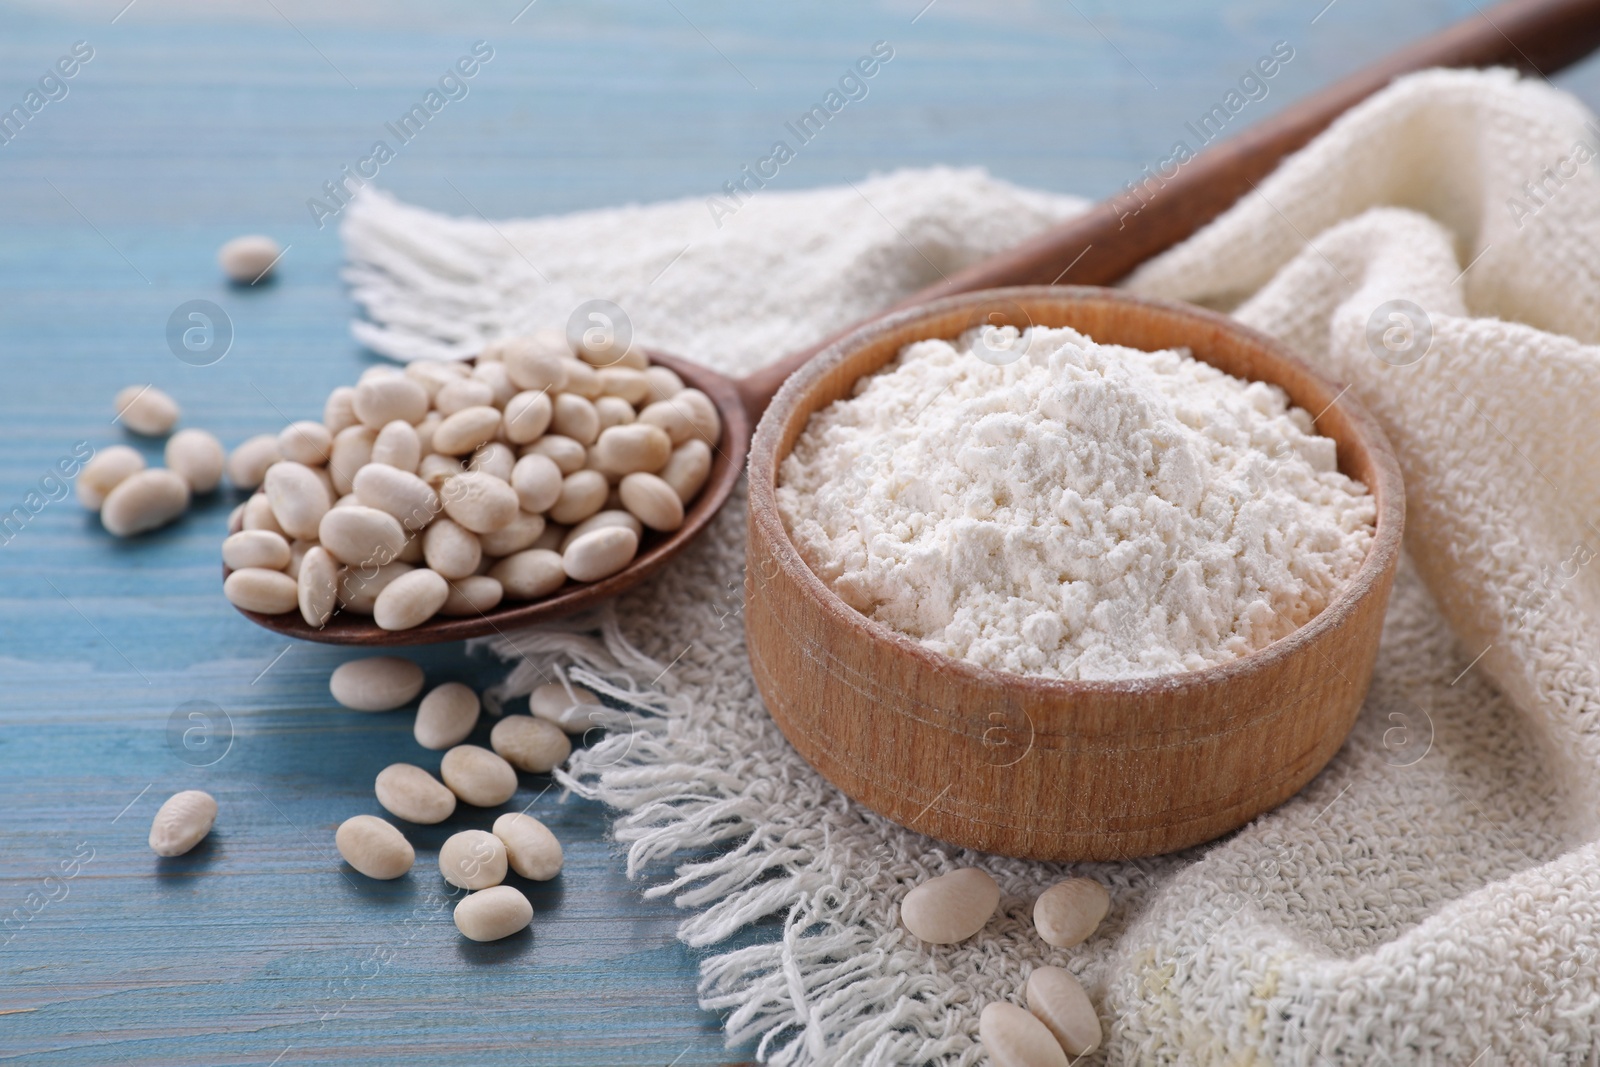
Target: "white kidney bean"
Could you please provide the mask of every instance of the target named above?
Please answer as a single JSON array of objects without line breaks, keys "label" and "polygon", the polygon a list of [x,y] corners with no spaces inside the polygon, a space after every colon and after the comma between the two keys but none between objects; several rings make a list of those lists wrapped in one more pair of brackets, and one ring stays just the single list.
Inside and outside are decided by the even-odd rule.
[{"label": "white kidney bean", "polygon": [[669,435],[671,443],[675,446],[695,437],[694,428],[687,410],[681,409],[674,401],[682,395],[681,391],[672,398],[650,404],[639,412],[637,424],[657,426]]},{"label": "white kidney bean", "polygon": [[423,747],[435,750],[445,750],[461,743],[470,735],[480,716],[480,701],[478,696],[469,686],[456,682],[449,682],[435,687],[421,701],[414,724],[414,737]]},{"label": "white kidney bean", "polygon": [[328,462],[333,438],[327,427],[317,421],[301,420],[290,424],[280,432],[277,439],[280,454],[285,459],[311,466],[319,466]]},{"label": "white kidney bean", "polygon": [[448,479],[440,489],[445,514],[473,533],[491,533],[504,528],[514,521],[520,510],[517,494],[508,483],[483,472],[467,471]]},{"label": "white kidney bean", "polygon": [[162,390],[150,385],[130,385],[119,391],[113,399],[118,418],[129,431],[146,436],[162,436],[170,432],[179,420],[180,410],[175,400]]},{"label": "white kidney bean", "polygon": [[356,614],[371,615],[377,598],[388,585],[403,575],[415,569],[412,564],[397,560],[391,563],[375,567],[367,565],[343,569],[339,573],[338,600],[343,609]]},{"label": "white kidney bean", "polygon": [[583,445],[589,445],[595,441],[600,431],[599,416],[592,402],[586,398],[569,393],[563,393],[555,396],[551,428],[555,433],[572,439]]},{"label": "white kidney bean", "polygon": [[563,475],[569,475],[583,468],[587,459],[587,448],[578,442],[558,434],[547,434],[523,451],[524,456],[531,454],[543,455],[551,459],[561,471]]},{"label": "white kidney bean", "polygon": [[621,526],[610,526],[592,531],[572,541],[562,555],[563,568],[568,576],[577,581],[588,582],[598,581],[617,573],[626,567],[634,557],[638,549],[639,537],[629,528]]},{"label": "white kidney bean", "polygon": [[602,471],[620,476],[636,472],[653,472],[661,470],[670,460],[673,454],[673,444],[667,432],[657,425],[636,422],[606,429],[600,436],[596,444],[596,457]]},{"label": "white kidney bean", "polygon": [[619,364],[626,349],[608,323],[605,327],[593,327],[583,330],[574,347],[576,355],[587,364],[597,368],[614,366]]},{"label": "white kidney bean", "polygon": [[626,510],[612,509],[602,511],[568,530],[559,546],[559,551],[565,552],[576,539],[594,530],[616,526],[624,527],[632,530],[637,538],[643,536],[643,526],[635,516]]},{"label": "white kidney bean", "polygon": [[1026,986],[1026,994],[1029,1011],[1043,1023],[1069,1058],[1083,1056],[1097,1049],[1102,1039],[1101,1026],[1093,1005],[1083,987],[1070,972],[1058,967],[1037,967],[1030,973]]},{"label": "white kidney bean", "polygon": [[560,497],[563,484],[563,473],[555,460],[545,454],[529,454],[520,458],[513,468],[510,483],[517,495],[522,509],[534,513],[543,513],[553,506]]},{"label": "white kidney bean", "polygon": [[478,447],[466,465],[466,469],[489,474],[503,481],[509,482],[517,459],[515,453],[505,444],[498,442],[491,442]]},{"label": "white kidney bean", "polygon": [[445,417],[434,431],[432,441],[433,449],[439,453],[458,456],[467,454],[492,439],[498,433],[502,417],[501,412],[491,406],[475,406],[467,408]]},{"label": "white kidney bean", "polygon": [[344,662],[332,672],[329,684],[331,694],[338,703],[353,710],[372,712],[386,711],[398,708],[415,698],[422,688],[424,680],[423,669],[411,660],[392,656],[375,656]]},{"label": "white kidney bean", "polygon": [[439,360],[423,359],[409,362],[404,366],[403,373],[423,387],[431,401],[446,384],[460,379],[450,366]]},{"label": "white kidney bean", "polygon": [[310,545],[301,559],[296,575],[297,603],[302,617],[308,625],[320,629],[332,616],[338,600],[338,567],[331,554],[319,545]]},{"label": "white kidney bean", "polygon": [[[302,566],[303,560],[311,548],[319,547],[316,542],[303,540],[295,540],[290,542],[290,560],[284,571],[291,577],[298,579]],[[329,560],[337,573],[337,564],[332,561],[330,555]]]},{"label": "white kidney bean", "polygon": [[664,366],[652,365],[643,370],[648,386],[647,394],[639,401],[645,406],[671,397],[683,390],[684,384],[681,378],[672,370]]},{"label": "white kidney bean", "polygon": [[358,423],[353,404],[355,389],[349,386],[340,386],[333,389],[325,402],[321,421],[330,433],[335,436],[343,430]]},{"label": "white kidney bean", "polygon": [[632,407],[640,404],[648,394],[650,389],[649,380],[641,370],[620,366],[614,366],[600,370],[598,376],[603,396],[613,396],[622,399]]},{"label": "white kidney bean", "polygon": [[485,362],[472,367],[471,378],[488,384],[492,390],[491,403],[495,406],[503,409],[506,403],[520,390],[511,380],[508,372],[502,362]]},{"label": "white kidney bean", "polygon": [[574,360],[567,363],[567,382],[561,392],[577,396],[593,401],[601,395],[600,379],[596,369],[584,363]]},{"label": "white kidney bean", "polygon": [[427,484],[436,490],[449,478],[460,473],[466,469],[462,463],[455,458],[434,453],[429,453],[424,455],[418,466],[417,475]]},{"label": "white kidney bean", "polygon": [[550,520],[567,525],[575,524],[593,515],[604,507],[610,488],[605,476],[598,471],[588,470],[579,470],[567,476],[563,481],[561,491],[555,503],[547,510],[547,516]]},{"label": "white kidney bean", "polygon": [[427,390],[412,378],[396,373],[364,378],[358,385],[352,402],[353,410],[362,423],[376,431],[397,418],[412,424],[420,422],[428,412],[429,398]]},{"label": "white kidney bean", "polygon": [[274,238],[263,235],[244,235],[225,242],[218,251],[218,264],[227,278],[236,284],[253,285],[265,280],[270,276],[283,252]]},{"label": "white kidney bean", "polygon": [[686,411],[695,435],[709,445],[715,445],[720,438],[721,424],[720,415],[714,402],[703,392],[694,388],[686,388],[673,396],[670,401],[675,407]]},{"label": "white kidney bean", "polygon": [[553,405],[547,393],[533,391],[519,392],[508,400],[504,408],[502,434],[506,440],[518,445],[531,443],[539,439],[549,427],[553,414]]},{"label": "white kidney bean", "polygon": [[378,433],[371,448],[369,462],[380,463],[411,473],[415,473],[423,455],[420,437],[415,427],[402,420],[395,420],[385,425]]},{"label": "white kidney bean", "polygon": [[75,489],[78,501],[88,510],[99,511],[107,494],[129,476],[146,468],[146,462],[139,452],[127,445],[113,445],[98,451],[84,466],[77,479]]},{"label": "white kidney bean", "polygon": [[498,885],[468,895],[456,905],[453,915],[455,925],[464,936],[478,942],[488,942],[502,939],[518,933],[530,924],[533,916],[532,906],[525,895],[512,886]]},{"label": "white kidney bean", "polygon": [[566,575],[563,565],[563,557],[555,552],[544,549],[528,549],[502,559],[491,568],[487,575],[502,586],[504,596],[516,600],[535,599],[556,591],[565,583]]},{"label": "white kidney bean", "polygon": [[550,830],[539,820],[524,813],[505,813],[497,818],[493,826],[493,833],[505,844],[510,868],[522,877],[537,881],[547,881],[554,878],[560,871],[563,863],[563,851],[559,842]]},{"label": "white kidney bean", "polygon": [[637,471],[624,477],[617,488],[623,506],[648,527],[655,530],[669,532],[680,528],[685,520],[683,503],[672,486],[656,475]]},{"label": "white kidney bean", "polygon": [[382,818],[363,814],[346,819],[338,828],[335,837],[336,848],[349,865],[363,875],[377,880],[389,880],[400,877],[410,870],[415,860],[415,851],[400,830]]},{"label": "white kidney bean", "polygon": [[261,434],[249,438],[234,448],[228,459],[226,471],[229,482],[239,489],[250,491],[260,486],[269,467],[280,459],[276,436],[269,434]]},{"label": "white kidney bean", "polygon": [[334,484],[332,477],[327,468],[319,466],[308,467],[323,485],[330,503],[342,494]]},{"label": "white kidney bean", "polygon": [[535,688],[529,698],[530,714],[554,723],[568,734],[582,734],[602,724],[595,716],[605,709],[597,695],[583,687],[571,686],[571,695],[562,684],[549,683]]},{"label": "white kidney bean", "polygon": [[264,493],[258,492],[245,501],[241,520],[243,530],[265,530],[287,536],[271,510],[270,502]]},{"label": "white kidney bean", "polygon": [[614,426],[630,424],[636,420],[636,411],[627,401],[615,396],[603,396],[594,402],[601,433]]},{"label": "white kidney bean", "polygon": [[1046,943],[1059,948],[1071,947],[1085,941],[1094,931],[1110,909],[1109,892],[1098,882],[1085,878],[1075,878],[1059,882],[1043,892],[1036,900],[1033,911],[1033,918],[1037,932]]},{"label": "white kidney bean", "polygon": [[516,339],[501,348],[504,365],[512,382],[522,390],[558,392],[566,387],[571,360],[528,339]]},{"label": "white kidney bean", "polygon": [[415,628],[436,615],[448,597],[449,592],[448,581],[431,569],[419,568],[396,578],[379,593],[374,603],[372,615],[375,623],[384,630],[397,631]]},{"label": "white kidney bean", "polygon": [[106,495],[100,510],[102,524],[107,531],[117,536],[128,537],[164,526],[182,515],[190,502],[189,484],[178,475],[166,469],[146,469],[132,473],[122,480]]},{"label": "white kidney bean", "polygon": [[169,438],[163,450],[166,466],[188,482],[192,494],[203,495],[214,490],[220,482],[226,460],[225,453],[217,437],[204,430],[191,428],[179,431]]},{"label": "white kidney bean", "polygon": [[452,380],[444,384],[433,396],[433,407],[446,417],[468,408],[494,406],[494,388],[486,382],[469,378]]},{"label": "white kidney bean", "polygon": [[224,596],[237,607],[250,612],[274,615],[294,610],[297,603],[297,582],[282,571],[259,568],[242,568],[231,572],[224,581]]},{"label": "white kidney bean", "polygon": [[443,386],[462,377],[456,373],[450,364],[443,360],[429,359],[421,359],[408,362],[400,369],[401,373],[421,386],[427,394],[431,404],[433,399]]},{"label": "white kidney bean", "polygon": [[311,468],[299,463],[285,460],[274,464],[267,471],[264,486],[274,516],[284,532],[295,538],[317,540],[320,521],[330,508],[332,498],[322,481]]},{"label": "white kidney bean", "polygon": [[387,465],[373,463],[362,467],[355,473],[353,480],[354,492],[362,504],[390,513],[408,530],[420,530],[439,515],[441,507],[438,495],[420,476]]},{"label": "white kidney bean", "polygon": [[987,1005],[980,1014],[979,1035],[992,1067],[1069,1067],[1070,1062],[1050,1030],[1037,1018],[1022,1008],[1008,1002],[998,1001]]},{"label": "white kidney bean", "polygon": [[232,570],[247,568],[263,568],[271,570],[285,570],[291,559],[291,549],[288,541],[278,534],[263,530],[243,530],[226,538],[222,545],[222,560]]},{"label": "white kidney bean", "polygon": [[667,463],[659,472],[659,477],[674,489],[682,502],[686,504],[701,491],[709,475],[712,463],[712,454],[709,444],[696,438],[676,448]]},{"label": "white kidney bean", "polygon": [[966,939],[979,931],[994,913],[1000,898],[999,888],[990,875],[978,868],[962,868],[924,882],[907,893],[900,905],[901,920],[906,929],[923,941],[935,944],[952,944]]},{"label": "white kidney bean", "polygon": [[546,773],[565,762],[571,752],[571,743],[565,733],[553,723],[533,716],[510,715],[502,718],[492,729],[490,738],[491,748],[515,768],[532,773]]},{"label": "white kidney bean", "polygon": [[507,851],[503,842],[495,835],[486,831],[471,829],[452,834],[441,846],[438,858],[440,872],[450,885],[470,890],[480,890],[499,885],[504,881],[507,869]]},{"label": "white kidney bean", "polygon": [[[642,370],[648,363],[641,350],[630,347],[625,349],[619,345],[616,336],[604,337],[587,331],[576,349],[577,356],[586,363],[597,370],[620,368]],[[593,336],[594,343],[587,342]]]},{"label": "white kidney bean", "polygon": [[640,412],[638,422],[657,425],[668,432],[674,445],[680,445],[689,439],[698,438],[713,446],[720,437],[720,417],[713,402],[702,391],[690,388],[679,391],[670,398],[650,405]]},{"label": "white kidney bean", "polygon": [[442,822],[454,813],[457,802],[455,794],[422,768],[411,764],[397,763],[384,768],[377,776],[375,782],[375,795],[381,806],[392,814],[409,822],[424,825],[433,825]]},{"label": "white kidney bean", "polygon": [[519,345],[527,350],[540,352],[555,356],[569,363],[575,363],[578,358],[575,350],[570,344],[567,331],[563,328],[551,327],[541,327],[522,337],[518,340]]},{"label": "white kidney bean", "polygon": [[482,535],[478,538],[483,554],[496,559],[516,553],[530,547],[543,533],[546,523],[542,516],[521,510],[510,524],[498,531]]},{"label": "white kidney bean", "polygon": [[440,777],[456,796],[467,803],[480,807],[494,807],[504,803],[515,793],[517,786],[516,771],[508,762],[494,752],[476,745],[462,744],[447,750],[441,762]]},{"label": "white kidney bean", "polygon": [[426,528],[422,537],[424,558],[431,569],[446,579],[463,578],[474,574],[483,556],[483,550],[476,535],[449,518],[438,518]]},{"label": "white kidney bean", "polygon": [[467,361],[456,361],[453,365],[464,369],[463,377],[486,382],[495,388],[497,396],[500,392],[502,379],[509,390],[499,402],[509,398],[518,389],[510,382],[509,373],[502,359]]},{"label": "white kidney bean", "polygon": [[404,369],[396,366],[385,364],[375,364],[364,369],[358,377],[357,387],[369,381],[395,377],[405,373]]},{"label": "white kidney bean", "polygon": [[349,565],[369,564],[379,566],[397,559],[407,540],[406,532],[392,515],[373,507],[356,504],[329,509],[319,524],[317,540],[339,562]]},{"label": "white kidney bean", "polygon": [[327,471],[336,493],[347,494],[353,490],[353,478],[361,468],[371,462],[377,434],[372,428],[358,424],[340,430],[333,439],[328,451],[328,462]]},{"label": "white kidney bean", "polygon": [[230,511],[227,521],[227,532],[230,536],[243,530],[243,520],[245,505],[242,501]]},{"label": "white kidney bean", "polygon": [[425,418],[414,426],[418,436],[422,456],[425,457],[433,453],[432,441],[434,432],[443,418],[436,411],[430,411]]},{"label": "white kidney bean", "polygon": [[500,603],[504,595],[503,587],[497,579],[485,575],[468,577],[452,582],[449,596],[440,610],[440,614],[453,617],[476,616],[490,611]]},{"label": "white kidney bean", "polygon": [[210,832],[214,824],[218,809],[215,799],[208,793],[198,790],[185,790],[170,796],[159,808],[152,822],[149,838],[149,846],[158,856],[171,857],[187,853],[200,843]]}]

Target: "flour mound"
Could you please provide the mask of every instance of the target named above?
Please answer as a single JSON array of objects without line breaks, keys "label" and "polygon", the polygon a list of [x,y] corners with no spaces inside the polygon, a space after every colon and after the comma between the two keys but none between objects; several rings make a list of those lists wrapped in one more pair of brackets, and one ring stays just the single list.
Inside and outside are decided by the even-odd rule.
[{"label": "flour mound", "polygon": [[1148,352],[1097,343],[1071,329],[982,327],[952,343],[937,339],[910,345],[885,369],[858,382],[852,395],[814,414],[779,471],[778,502],[790,534],[811,569],[850,606],[946,655],[1017,673],[1063,679],[1113,679],[1167,674],[1223,663],[1263,647],[1314,618],[1362,563],[1374,534],[1375,503],[1363,485],[1337,472],[1334,440],[1315,434],[1312,417],[1273,385],[1241,381],[1179,351]]}]

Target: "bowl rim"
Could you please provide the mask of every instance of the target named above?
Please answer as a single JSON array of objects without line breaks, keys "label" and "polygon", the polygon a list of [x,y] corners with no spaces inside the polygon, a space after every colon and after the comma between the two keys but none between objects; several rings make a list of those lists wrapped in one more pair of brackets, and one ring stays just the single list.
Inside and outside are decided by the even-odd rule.
[{"label": "bowl rim", "polygon": [[[856,627],[896,652],[924,666],[997,691],[1068,700],[1092,696],[1176,695],[1213,688],[1281,665],[1341,626],[1363,599],[1384,589],[1400,554],[1405,512],[1404,485],[1398,461],[1380,424],[1349,391],[1349,385],[1329,378],[1274,338],[1222,314],[1198,306],[1094,286],[1021,286],[972,291],[923,304],[869,322],[826,348],[783,384],[757,425],[747,457],[749,522],[764,534],[770,548],[804,592],[836,620]],[[1377,504],[1373,541],[1360,567],[1315,617],[1270,644],[1231,661],[1193,670],[1123,679],[1078,680],[1032,676],[980,665],[927,648],[916,639],[852,609],[812,571],[789,536],[776,501],[779,439],[807,393],[827,374],[882,336],[910,326],[1003,301],[1019,305],[1043,300],[1059,303],[1110,303],[1185,320],[1199,328],[1224,331],[1257,346],[1266,356],[1296,370],[1343,404],[1355,438],[1365,447],[1374,476],[1367,488]],[[930,330],[924,340],[942,336]],[[747,586],[756,582],[747,572]]]}]

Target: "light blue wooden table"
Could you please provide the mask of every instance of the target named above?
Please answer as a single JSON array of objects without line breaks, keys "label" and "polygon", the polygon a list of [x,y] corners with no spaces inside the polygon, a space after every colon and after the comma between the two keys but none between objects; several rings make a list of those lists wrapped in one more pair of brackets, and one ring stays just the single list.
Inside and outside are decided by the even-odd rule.
[{"label": "light blue wooden table", "polygon": [[[0,149],[0,510],[23,509],[0,550],[0,1061],[39,1064],[723,1063],[753,1054],[721,1047],[720,1020],[696,1008],[697,956],[674,940],[675,911],[626,879],[599,806],[543,793],[548,780],[528,776],[512,805],[528,805],[564,840],[568,866],[557,881],[529,889],[537,917],[530,932],[490,946],[465,943],[451,925],[430,850],[469,816],[418,833],[418,868],[398,883],[371,883],[336,863],[331,831],[347,815],[375,810],[370,782],[384,764],[419,757],[405,716],[363,716],[333,707],[325,681],[345,652],[283,641],[246,623],[220,598],[217,549],[232,495],[203,500],[181,524],[132,542],[115,542],[50,477],[83,441],[97,448],[128,439],[111,421],[111,394],[125,382],[154,381],[181,400],[188,424],[216,429],[228,443],[320,412],[321,397],[374,360],[350,341],[335,229],[315,227],[306,204],[479,39],[495,54],[454,101],[382,171],[381,185],[440,211],[508,217],[711,193],[879,39],[896,51],[865,99],[781,172],[784,189],[852,179],[872,170],[939,163],[980,165],[1019,183],[1104,196],[1156,158],[1274,42],[1288,41],[1296,56],[1239,119],[1251,122],[1380,52],[1473,11],[1470,0],[1399,5],[1371,0],[1220,4],[853,2],[764,7],[681,0],[660,4],[303,2],[177,3],[87,0],[0,6],[0,109],[13,106],[79,40],[93,56]],[[159,862],[144,841],[159,800],[189,786],[212,791],[223,811],[211,840],[191,856]],[[226,359],[202,368],[175,359],[165,338],[169,314],[192,298],[219,303],[236,333]],[[221,284],[212,257],[225,238],[261,230],[289,245],[278,284],[242,292]],[[432,679],[491,684],[502,668],[455,645],[418,652]],[[231,736],[197,752],[180,741],[191,707],[209,707]],[[1560,80],[1595,100],[1600,74],[1590,65]]]}]

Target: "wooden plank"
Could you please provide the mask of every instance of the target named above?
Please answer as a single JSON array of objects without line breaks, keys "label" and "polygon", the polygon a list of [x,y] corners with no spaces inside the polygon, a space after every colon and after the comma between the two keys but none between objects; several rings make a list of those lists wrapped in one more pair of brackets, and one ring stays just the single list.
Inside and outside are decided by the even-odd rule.
[{"label": "wooden plank", "polygon": [[[1257,5],[1015,5],[1001,17],[958,1],[886,3],[747,8],[679,0],[675,6],[537,4],[511,23],[522,3],[313,5],[237,3],[182,6],[142,0],[112,22],[123,0],[0,7],[0,98],[8,107],[74,40],[90,40],[97,55],[0,156],[0,510],[20,501],[78,441],[117,443],[109,397],[126,381],[152,380],[181,399],[190,424],[218,429],[229,443],[319,411],[322,396],[372,361],[349,340],[335,231],[315,228],[304,204],[478,37],[497,48],[466,99],[455,102],[381,173],[384,186],[438,210],[469,212],[451,182],[492,218],[713,193],[877,39],[897,50],[865,99],[801,153],[773,188],[801,188],[903,165],[979,165],[1024,184],[1105,196],[1165,152],[1188,118],[1281,38],[1298,50],[1250,122],[1397,43],[1471,12],[1470,0],[1418,5],[1340,0],[1311,24],[1319,3],[1268,11]],[[722,1063],[754,1052],[722,1049],[720,1021],[695,1007],[696,955],[673,940],[677,911],[626,880],[598,806],[539,794],[547,781],[528,776],[514,801],[549,821],[567,848],[568,867],[556,884],[533,888],[534,929],[504,945],[465,945],[438,907],[427,848],[468,816],[422,833],[418,870],[397,885],[369,885],[328,858],[333,827],[346,815],[373,810],[370,779],[388,761],[420,758],[403,716],[362,716],[332,708],[325,682],[340,650],[287,643],[244,622],[218,595],[216,550],[231,500],[204,501],[182,524],[131,544],[114,543],[69,500],[47,504],[0,551],[0,913],[45,902],[0,938],[0,1060],[35,1064],[432,1063],[466,1051],[477,1063]],[[214,840],[195,856],[160,864],[143,843],[159,799],[188,786],[212,790],[223,806]],[[222,304],[237,327],[233,351],[214,367],[188,367],[165,350],[166,317],[192,297]],[[212,257],[224,238],[265,229],[292,246],[277,285],[243,293],[220,285]],[[167,743],[168,718],[191,699],[225,708],[236,736],[226,757],[206,768],[184,763]],[[432,677],[488,685],[503,668],[454,646],[417,652]],[[1597,96],[1592,63],[1561,80]]]}]

